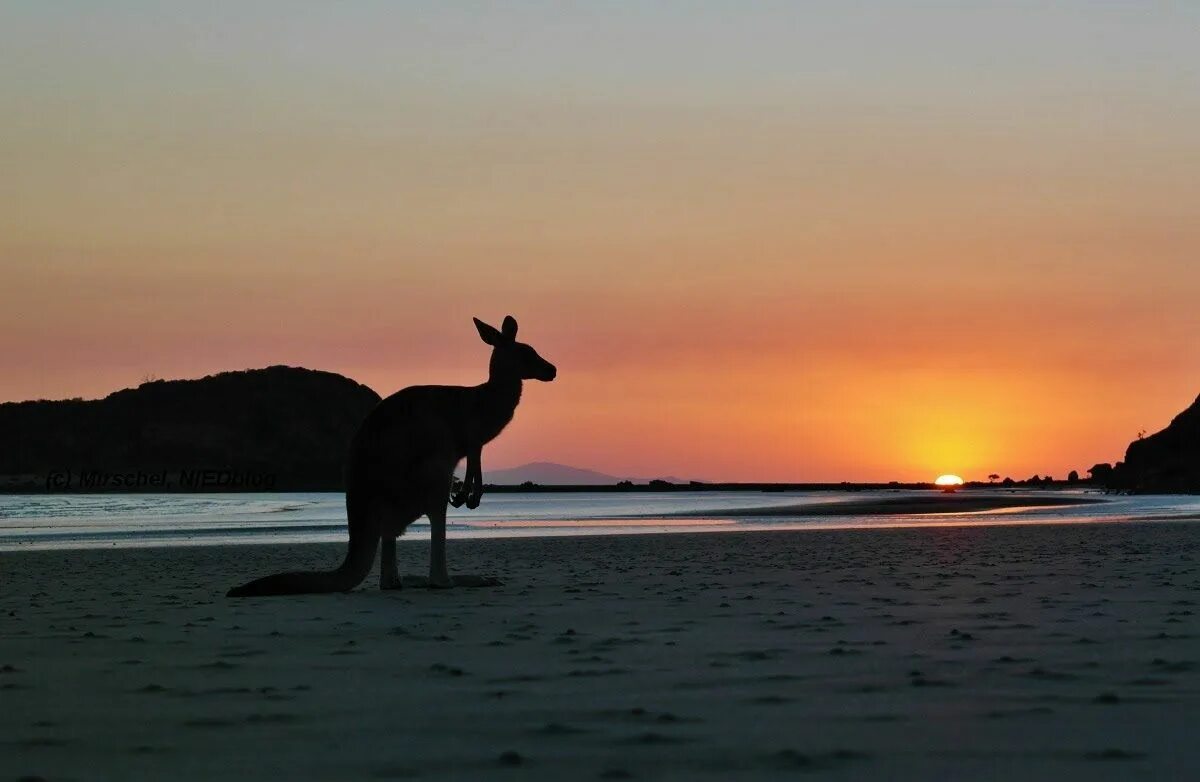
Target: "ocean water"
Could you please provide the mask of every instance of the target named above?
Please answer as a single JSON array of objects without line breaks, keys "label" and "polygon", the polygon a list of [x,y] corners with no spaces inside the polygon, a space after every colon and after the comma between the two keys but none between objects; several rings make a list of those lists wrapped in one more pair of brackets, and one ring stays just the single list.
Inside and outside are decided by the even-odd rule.
[{"label": "ocean water", "polygon": [[[804,516],[803,508],[831,503],[923,495],[918,492],[891,491],[857,492],[726,492],[489,494],[477,510],[449,509],[449,536],[458,538],[512,536],[578,535],[778,529],[1064,523],[1115,523],[1143,520],[1170,522],[1200,521],[1200,497],[1178,496],[1110,497],[1102,504],[910,515]],[[0,549],[131,547],[241,543],[328,542],[346,540],[344,498],[339,492],[258,494],[0,495]],[[729,510],[800,505],[794,516],[722,515]],[[408,528],[407,537],[428,538],[428,523],[422,519]],[[678,513],[698,514],[704,518],[671,518]]]}]

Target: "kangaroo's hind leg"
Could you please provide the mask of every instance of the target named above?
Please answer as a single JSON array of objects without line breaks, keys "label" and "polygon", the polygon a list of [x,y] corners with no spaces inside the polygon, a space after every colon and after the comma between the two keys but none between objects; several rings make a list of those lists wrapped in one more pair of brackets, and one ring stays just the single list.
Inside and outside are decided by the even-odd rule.
[{"label": "kangaroo's hind leg", "polygon": [[396,555],[396,538],[384,533],[381,542],[380,571],[380,590],[399,590],[402,586],[402,580],[397,570]]},{"label": "kangaroo's hind leg", "polygon": [[381,546],[380,561],[380,590],[399,590],[403,584],[397,566],[397,538],[403,535],[408,525],[420,517],[421,511],[418,505],[409,500],[402,494],[396,494],[389,498],[380,527]]},{"label": "kangaroo's hind leg", "polygon": [[454,586],[454,582],[448,574],[445,545],[446,541],[446,494],[442,492],[440,500],[431,498],[428,514],[431,530],[431,543],[429,573],[429,586],[433,588],[448,588]]}]

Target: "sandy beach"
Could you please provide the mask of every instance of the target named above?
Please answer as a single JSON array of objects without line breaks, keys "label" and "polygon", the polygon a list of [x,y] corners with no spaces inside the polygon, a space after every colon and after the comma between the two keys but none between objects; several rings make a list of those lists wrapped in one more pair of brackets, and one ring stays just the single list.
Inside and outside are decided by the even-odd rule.
[{"label": "sandy beach", "polygon": [[[1200,640],[1196,622],[1200,525],[1162,522],[1096,525],[727,533],[451,541],[452,570],[500,576],[505,586],[486,589],[377,591],[376,577],[350,594],[233,600],[221,596],[230,585],[287,567],[329,567],[341,558],[341,546],[308,545],[23,552],[0,554],[0,778],[61,780],[322,779],[775,779],[803,773],[821,779],[945,780],[1182,779],[1200,776],[1200,753],[1192,742],[1200,710]],[[427,544],[411,541],[399,546],[407,572],[424,572]]]}]

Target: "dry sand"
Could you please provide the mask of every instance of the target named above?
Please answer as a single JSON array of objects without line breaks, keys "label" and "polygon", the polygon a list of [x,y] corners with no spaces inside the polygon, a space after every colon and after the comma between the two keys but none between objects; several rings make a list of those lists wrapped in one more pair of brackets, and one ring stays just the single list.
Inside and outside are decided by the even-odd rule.
[{"label": "dry sand", "polygon": [[[0,557],[0,779],[39,776],[50,780],[433,779],[679,779],[1061,780],[1200,779],[1200,634],[1197,627],[1199,524],[1144,524],[732,533],[451,541],[452,568],[501,576],[507,585],[489,589],[376,591],[376,578],[351,594],[232,600],[221,596],[230,585],[286,567],[333,565],[342,547],[323,545],[4,553]],[[423,570],[428,546],[410,541],[399,548],[410,571]]]}]

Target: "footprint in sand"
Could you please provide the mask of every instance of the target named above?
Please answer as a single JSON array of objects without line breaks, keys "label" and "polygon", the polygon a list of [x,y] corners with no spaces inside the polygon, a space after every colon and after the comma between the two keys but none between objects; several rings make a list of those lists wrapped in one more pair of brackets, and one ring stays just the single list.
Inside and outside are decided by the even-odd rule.
[{"label": "footprint in sand", "polygon": [[463,669],[451,666],[441,663],[435,663],[430,666],[430,672],[451,677],[461,677],[466,673]]},{"label": "footprint in sand", "polygon": [[489,684],[499,684],[526,683],[544,681],[546,677],[541,675],[529,674],[495,678],[487,680]]},{"label": "footprint in sand", "polygon": [[607,668],[603,669],[575,669],[568,672],[566,676],[574,678],[584,678],[610,676],[627,674],[632,671],[627,668]]},{"label": "footprint in sand", "polygon": [[65,739],[56,737],[42,736],[38,736],[15,741],[15,745],[27,748],[51,748],[68,746],[69,742]]},{"label": "footprint in sand", "polygon": [[626,739],[621,742],[626,744],[655,745],[678,744],[687,742],[689,739],[681,737],[668,735],[651,731],[641,733]]},{"label": "footprint in sand", "polygon": [[776,768],[787,769],[806,769],[815,770],[853,761],[865,760],[869,757],[866,753],[853,750],[841,749],[826,753],[816,754],[810,754],[788,749],[774,754],[769,760]]},{"label": "footprint in sand", "polygon": [[536,733],[549,736],[561,736],[581,734],[588,732],[584,729],[579,727],[558,723],[548,723],[534,731]]},{"label": "footprint in sand", "polygon": [[245,722],[252,724],[291,724],[302,721],[304,718],[299,715],[288,713],[255,713],[249,715],[245,718]]},{"label": "footprint in sand", "polygon": [[230,720],[215,718],[194,718],[196,719],[185,720],[182,725],[189,728],[200,728],[205,729],[234,727],[236,723]]},{"label": "footprint in sand", "polygon": [[397,767],[384,767],[377,769],[371,773],[371,778],[378,779],[410,779],[422,776],[418,770],[413,768],[395,766]]},{"label": "footprint in sand", "polygon": [[1126,761],[1141,760],[1147,757],[1146,753],[1125,750],[1114,748],[1110,748],[1100,751],[1085,753],[1084,757],[1089,760],[1100,761]]}]

